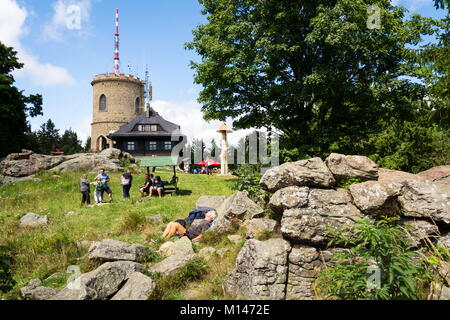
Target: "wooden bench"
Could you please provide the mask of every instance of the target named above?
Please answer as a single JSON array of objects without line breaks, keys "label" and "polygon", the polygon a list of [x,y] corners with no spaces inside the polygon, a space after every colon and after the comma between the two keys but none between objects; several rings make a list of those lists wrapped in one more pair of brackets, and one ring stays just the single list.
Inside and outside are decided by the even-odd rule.
[{"label": "wooden bench", "polygon": [[170,182],[166,181],[163,181],[164,189],[164,194],[171,194],[169,195],[177,194],[179,189],[177,188],[179,178],[175,176],[173,176],[171,181]]}]

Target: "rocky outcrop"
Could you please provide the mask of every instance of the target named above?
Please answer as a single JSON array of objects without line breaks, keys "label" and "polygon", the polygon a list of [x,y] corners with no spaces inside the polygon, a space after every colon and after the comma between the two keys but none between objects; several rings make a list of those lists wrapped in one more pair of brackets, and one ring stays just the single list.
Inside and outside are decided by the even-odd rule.
[{"label": "rocky outcrop", "polygon": [[330,228],[344,229],[352,226],[355,221],[363,219],[364,215],[352,204],[350,193],[345,189],[331,190],[314,189],[310,191],[308,199],[308,205],[302,208],[289,209],[284,212],[281,224],[281,231],[284,237],[294,242],[320,245],[324,245],[330,239],[324,233]]},{"label": "rocky outcrop", "polygon": [[188,262],[197,257],[197,254],[175,254],[158,263],[154,265],[149,268],[149,272],[154,273],[159,273],[166,276],[176,273],[180,269],[185,266]]},{"label": "rocky outcrop", "polygon": [[335,183],[335,179],[330,171],[321,158],[313,158],[306,160],[302,160],[295,162],[283,164],[280,166],[267,170],[261,179],[260,183],[263,188],[271,192],[274,192],[280,189],[291,186],[303,186],[325,188],[332,187]]},{"label": "rocky outcrop", "polygon": [[29,213],[21,217],[19,227],[24,228],[28,227],[29,228],[41,227],[49,224],[49,220],[48,216],[43,216],[32,213]]},{"label": "rocky outcrop", "polygon": [[[235,268],[229,276],[226,287],[228,293],[232,298],[253,299],[277,299],[302,300],[315,298],[314,285],[320,270],[335,265],[336,261],[332,259],[333,253],[348,249],[336,247],[325,249],[330,239],[326,232],[332,229],[348,230],[356,221],[366,218],[373,221],[381,216],[397,216],[400,220],[398,224],[405,227],[411,234],[410,243],[418,249],[430,240],[436,239],[440,246],[449,247],[448,232],[450,224],[450,188],[447,182],[450,165],[431,169],[417,175],[405,172],[380,168],[371,160],[365,157],[331,154],[326,160],[326,164],[317,158],[289,163],[267,170],[259,183],[264,189],[273,193],[268,204],[274,213],[281,217],[281,233],[285,246],[273,245],[274,239],[262,242],[254,240],[247,241],[238,256]],[[365,182],[350,185],[348,189],[334,189],[335,182],[346,178],[357,178]],[[264,219],[251,219],[244,224],[251,230],[253,221],[258,227]],[[248,231],[248,238],[254,238],[252,234]],[[277,276],[272,273],[274,269],[278,270]],[[344,245],[335,243],[334,246]]]},{"label": "rocky outcrop", "polygon": [[285,299],[285,291],[288,269],[287,264],[288,254],[290,250],[290,244],[286,241],[282,239],[271,239],[264,242],[252,239],[245,243],[236,260],[235,268],[228,278],[225,287],[226,291],[231,297],[239,299],[262,300],[281,300]]},{"label": "rocky outcrop", "polygon": [[40,182],[39,178],[32,176],[42,170],[51,170],[57,172],[76,172],[80,171],[87,172],[97,172],[102,168],[110,172],[119,172],[123,170],[121,166],[122,161],[127,160],[134,164],[135,160],[129,153],[125,153],[118,149],[107,149],[99,154],[88,153],[84,154],[77,154],[66,156],[61,155],[55,156],[36,154],[32,151],[24,150],[20,153],[10,154],[4,160],[0,162],[0,185],[20,182],[24,181],[31,182]]},{"label": "rocky outcrop", "polygon": [[104,300],[108,299],[115,294],[134,272],[141,272],[146,268],[142,265],[135,262],[127,261],[114,261],[105,263],[93,271],[83,274],[69,284],[63,289],[49,300]]},{"label": "rocky outcrop", "polygon": [[364,156],[350,155],[345,155],[333,153],[324,161],[336,179],[355,178],[359,179],[363,181],[370,180],[378,180],[378,165],[370,159]]},{"label": "rocky outcrop", "polygon": [[155,289],[156,285],[154,281],[149,277],[139,272],[134,272],[129,278],[123,287],[115,294],[111,300],[148,300]]},{"label": "rocky outcrop", "polygon": [[93,242],[89,249],[88,254],[89,258],[102,261],[127,261],[142,262],[145,258],[150,252],[150,250],[142,245],[132,244],[115,240],[108,240],[110,239],[99,242]]}]

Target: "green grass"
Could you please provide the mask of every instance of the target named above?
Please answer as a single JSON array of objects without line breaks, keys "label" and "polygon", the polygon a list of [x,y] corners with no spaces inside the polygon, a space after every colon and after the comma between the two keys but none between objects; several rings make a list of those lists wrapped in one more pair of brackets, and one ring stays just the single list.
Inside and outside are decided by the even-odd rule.
[{"label": "green grass", "polygon": [[[203,195],[232,195],[233,179],[228,177],[178,174],[181,194],[162,198],[145,198],[143,203],[137,188],[143,183],[144,174],[135,174],[130,200],[123,200],[120,183],[120,174],[111,174],[110,186],[113,192],[113,203],[91,208],[80,207],[81,195],[79,191],[79,180],[82,173],[62,174],[56,179],[51,172],[42,172],[37,175],[43,181],[34,183],[25,182],[0,187],[0,246],[4,246],[13,253],[13,260],[9,267],[16,284],[13,290],[4,295],[0,292],[0,298],[18,298],[18,289],[34,278],[45,279],[56,272],[65,273],[69,265],[79,265],[82,272],[87,272],[97,267],[96,263],[88,260],[86,256],[87,249],[78,247],[77,242],[83,240],[102,240],[108,238],[145,245],[155,252],[164,241],[160,237],[165,225],[152,225],[144,217],[161,214],[166,222],[187,216],[188,212],[194,207],[197,199]],[[49,216],[51,223],[47,227],[35,229],[22,229],[18,227],[19,218],[29,212]],[[170,180],[173,171],[161,169],[156,172],[164,180]],[[60,288],[65,280],[64,276],[48,283]],[[64,215],[71,210],[79,214],[68,218]],[[155,254],[148,261],[158,261],[159,257]],[[224,241],[219,244],[232,248],[231,244]],[[88,178],[92,181],[95,175],[91,173]],[[199,243],[198,249],[206,245]],[[181,290],[178,296],[182,296]]]}]

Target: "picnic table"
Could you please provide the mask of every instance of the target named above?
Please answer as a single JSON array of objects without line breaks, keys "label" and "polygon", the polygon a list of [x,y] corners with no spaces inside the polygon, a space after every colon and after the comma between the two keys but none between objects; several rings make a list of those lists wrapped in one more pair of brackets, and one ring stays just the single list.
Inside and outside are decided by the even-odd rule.
[{"label": "picnic table", "polygon": [[157,167],[173,167],[173,176],[171,181],[163,181],[164,187],[164,193],[171,194],[177,194],[179,190],[178,183],[179,179],[176,174],[176,168],[178,165],[178,158],[169,156],[156,156],[152,157],[146,157],[142,158],[140,163],[140,167],[147,167],[147,173],[150,174],[150,168],[152,168],[152,173],[154,173]]}]

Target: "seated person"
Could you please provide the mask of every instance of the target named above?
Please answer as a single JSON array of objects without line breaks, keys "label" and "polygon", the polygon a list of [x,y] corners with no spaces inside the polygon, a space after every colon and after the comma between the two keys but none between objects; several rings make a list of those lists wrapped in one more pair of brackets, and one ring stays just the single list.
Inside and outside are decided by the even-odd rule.
[{"label": "seated person", "polygon": [[210,210],[205,214],[205,218],[203,219],[197,224],[186,229],[186,225],[187,219],[178,220],[174,222],[169,223],[166,229],[163,234],[163,237],[167,238],[171,238],[172,236],[177,235],[181,237],[186,236],[192,241],[197,241],[201,239],[202,233],[208,230],[211,226],[214,220],[217,216],[216,210]]},{"label": "seated person", "polygon": [[143,186],[141,186],[139,190],[141,194],[142,198],[144,195],[148,195],[150,192],[150,188],[152,187],[153,183],[153,177],[152,173],[151,175],[146,174],[146,179]]},{"label": "seated person", "polygon": [[156,177],[154,180],[152,185],[149,190],[149,197],[151,197],[153,192],[156,191],[159,197],[160,198],[161,198],[164,191],[164,185],[162,181],[160,176],[156,176]]}]

